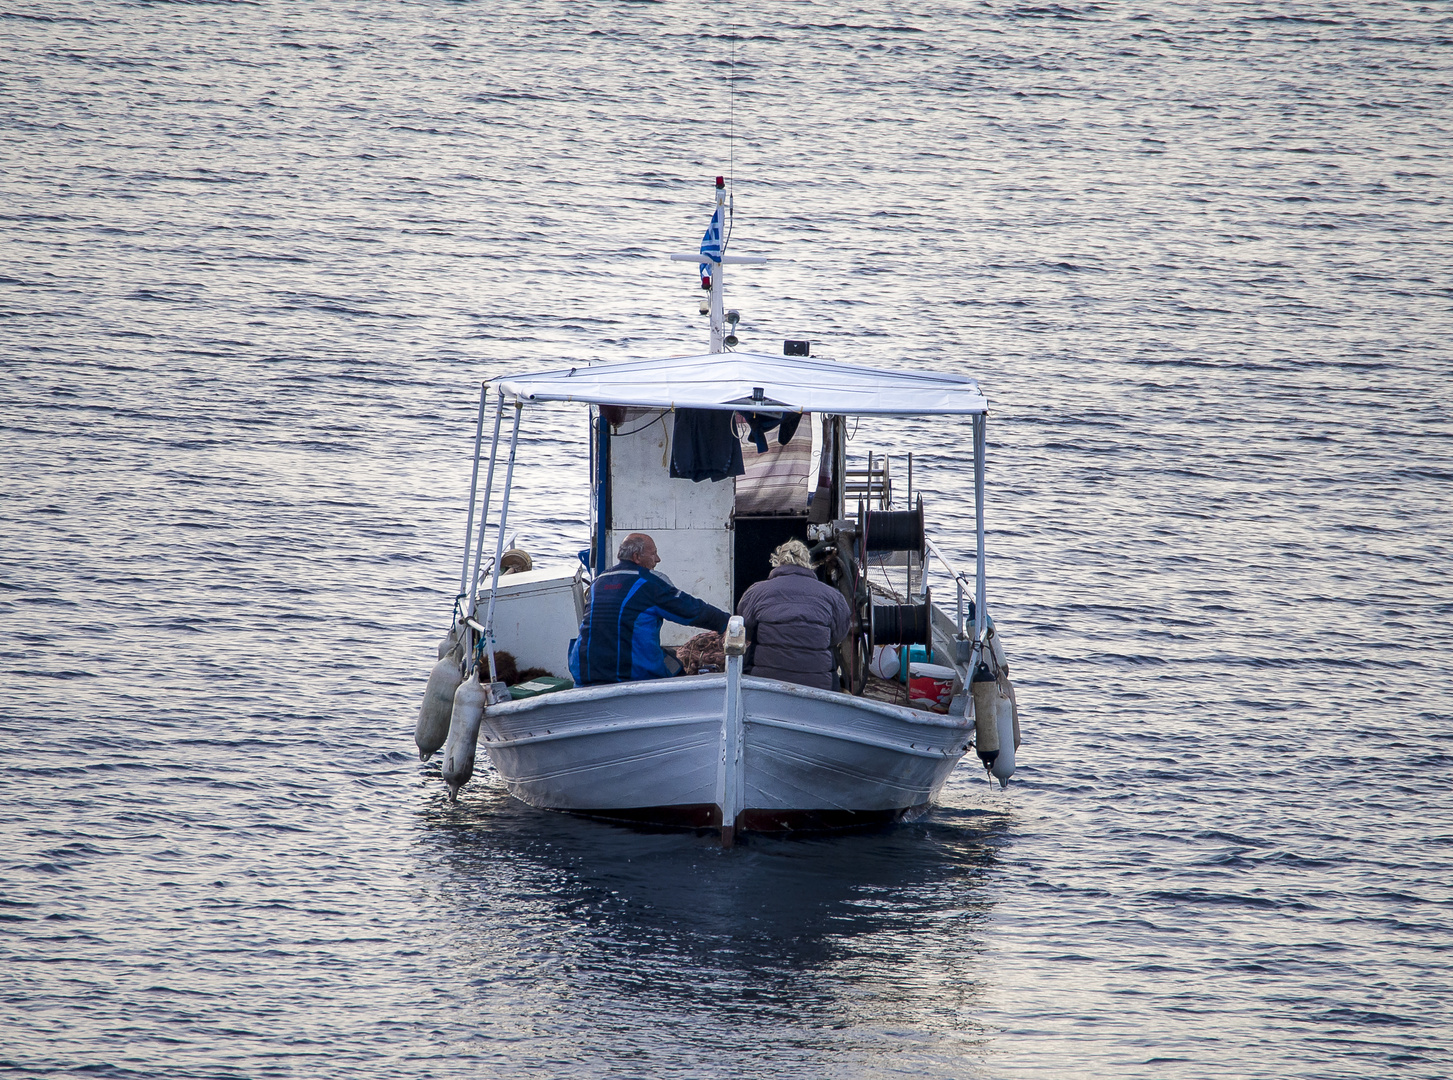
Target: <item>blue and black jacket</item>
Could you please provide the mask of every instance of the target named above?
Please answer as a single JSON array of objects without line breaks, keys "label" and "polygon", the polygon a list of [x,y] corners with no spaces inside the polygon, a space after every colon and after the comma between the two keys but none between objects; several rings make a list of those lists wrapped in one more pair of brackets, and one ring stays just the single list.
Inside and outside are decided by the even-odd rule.
[{"label": "blue and black jacket", "polygon": [[722,632],[727,628],[729,614],[672,586],[668,580],[633,562],[623,561],[595,578],[591,587],[589,607],[569,655],[570,672],[577,685],[621,682],[666,677],[668,673],[660,640],[661,620]]}]

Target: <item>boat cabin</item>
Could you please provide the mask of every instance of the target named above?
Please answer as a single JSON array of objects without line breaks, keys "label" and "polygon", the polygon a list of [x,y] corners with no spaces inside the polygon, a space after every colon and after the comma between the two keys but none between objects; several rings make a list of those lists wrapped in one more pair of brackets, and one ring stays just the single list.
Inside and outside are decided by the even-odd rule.
[{"label": "boat cabin", "polygon": [[[768,557],[777,546],[792,537],[806,542],[810,508],[816,502],[821,520],[830,520],[841,503],[841,478],[831,467],[831,447],[841,419],[792,414],[785,425],[774,415],[763,432],[761,414],[608,407],[593,409],[591,460],[592,468],[591,570],[598,573],[614,564],[620,541],[633,531],[651,534],[663,561],[658,569],[680,588],[730,613],[747,587],[769,574]],[[713,479],[704,463],[697,479],[673,474],[672,463],[687,457],[676,444],[679,426],[689,439],[700,420],[728,438],[742,474]],[[662,630],[662,644],[678,644],[700,631],[667,623]],[[820,464],[822,446],[830,448],[825,470]],[[757,440],[749,416],[757,423]]]}]

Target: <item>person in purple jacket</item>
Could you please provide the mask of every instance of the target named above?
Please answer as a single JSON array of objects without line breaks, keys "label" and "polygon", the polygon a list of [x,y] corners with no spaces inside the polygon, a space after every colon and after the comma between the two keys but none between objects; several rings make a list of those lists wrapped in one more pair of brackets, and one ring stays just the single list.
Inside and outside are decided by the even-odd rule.
[{"label": "person in purple jacket", "polygon": [[806,544],[799,540],[790,540],[776,548],[769,560],[773,568],[768,578],[749,587],[740,600],[736,613],[743,617],[750,646],[744,665],[744,673],[829,690],[837,689],[834,648],[851,630],[851,611],[842,593],[817,579]]}]

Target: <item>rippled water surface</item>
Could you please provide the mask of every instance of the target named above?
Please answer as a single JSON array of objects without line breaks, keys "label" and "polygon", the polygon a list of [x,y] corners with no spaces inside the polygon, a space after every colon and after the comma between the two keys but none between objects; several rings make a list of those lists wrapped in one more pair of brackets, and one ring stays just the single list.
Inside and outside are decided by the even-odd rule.
[{"label": "rippled water surface", "polygon": [[[0,1052],[0,1072],[19,1076],[1444,1077],[1453,1069],[1453,675],[1450,141],[1453,13],[1444,3],[830,4],[541,3],[73,4],[12,3],[0,18]],[[990,596],[1014,663],[1027,732],[1018,780],[1002,794],[966,765],[925,818],[878,834],[718,848],[708,836],[633,831],[533,811],[509,799],[486,770],[454,806],[411,744],[414,713],[457,582],[478,381],[512,369],[702,348],[692,268],[663,259],[701,235],[716,173],[732,175],[735,251],[774,259],[729,281],[747,348],[801,335],[835,360],[975,373],[990,397]],[[584,546],[583,420],[575,411],[527,411],[519,466],[521,542],[541,553]],[[913,450],[931,521],[956,557],[972,550],[967,427],[902,423],[861,429],[851,449]]]}]

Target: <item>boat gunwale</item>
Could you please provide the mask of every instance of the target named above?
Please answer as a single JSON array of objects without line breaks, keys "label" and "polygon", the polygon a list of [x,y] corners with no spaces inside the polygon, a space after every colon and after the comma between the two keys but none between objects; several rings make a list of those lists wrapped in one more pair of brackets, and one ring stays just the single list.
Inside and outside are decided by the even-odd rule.
[{"label": "boat gunwale", "polygon": [[[604,700],[718,688],[725,692],[727,677],[723,672],[670,678],[590,685],[571,688],[516,701],[504,702],[486,707],[484,719],[487,724],[491,715],[516,716],[550,708],[554,703],[595,699]],[[965,719],[856,696],[839,691],[830,691],[763,677],[743,675],[740,683],[744,690],[763,690],[873,713],[883,717],[925,727],[964,731],[972,729],[972,723]]]},{"label": "boat gunwale", "polygon": [[[750,717],[744,722],[749,726],[770,727],[936,760],[962,757],[968,751],[968,745],[958,746],[956,738],[952,747],[941,749],[921,748],[913,743],[896,743],[886,739],[868,737],[861,733],[787,721],[774,718]],[[546,731],[542,734],[531,733],[513,738],[484,738],[482,745],[489,749],[509,749],[521,746],[621,732],[631,732],[676,726],[686,726],[703,723],[707,718],[699,716],[690,716],[636,721],[612,721],[593,727],[578,727],[563,731]],[[953,730],[966,736],[972,726],[967,725]]]}]

